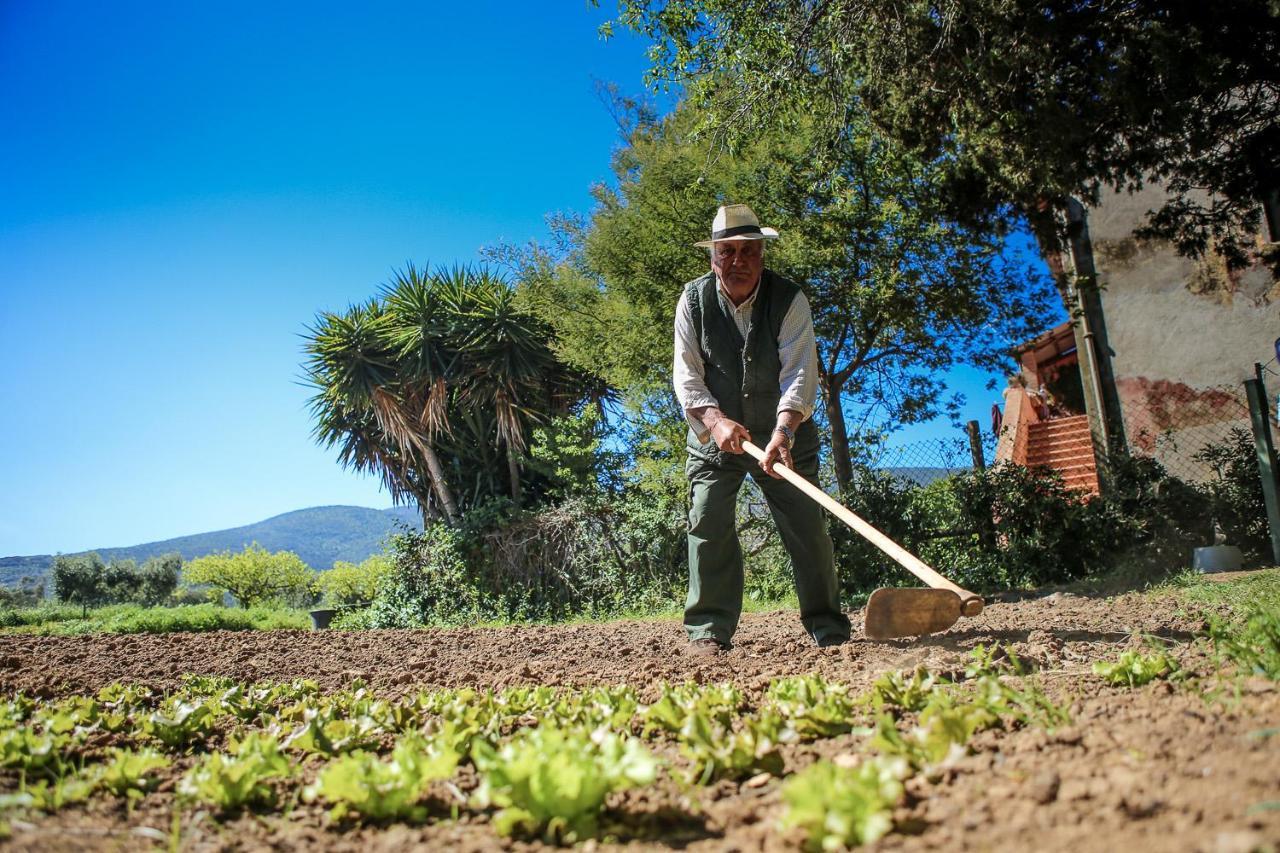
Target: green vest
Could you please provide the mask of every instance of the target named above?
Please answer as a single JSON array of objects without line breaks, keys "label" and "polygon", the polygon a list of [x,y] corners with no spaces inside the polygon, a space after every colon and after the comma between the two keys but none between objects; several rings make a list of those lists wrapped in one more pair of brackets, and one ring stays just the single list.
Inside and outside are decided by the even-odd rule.
[{"label": "green vest", "polygon": [[[794,298],[800,291],[796,284],[765,268],[757,289],[746,340],[742,336],[732,316],[722,303],[714,273],[710,272],[686,284],[685,292],[704,365],[706,387],[727,417],[744,425],[757,445],[764,447],[769,441],[776,422],[776,414],[782,391],[780,385],[781,361],[777,343],[782,324]],[[797,431],[795,453],[817,449],[818,433],[810,418]],[[691,427],[686,438],[690,452],[703,458],[723,457],[712,438],[701,444]]]}]

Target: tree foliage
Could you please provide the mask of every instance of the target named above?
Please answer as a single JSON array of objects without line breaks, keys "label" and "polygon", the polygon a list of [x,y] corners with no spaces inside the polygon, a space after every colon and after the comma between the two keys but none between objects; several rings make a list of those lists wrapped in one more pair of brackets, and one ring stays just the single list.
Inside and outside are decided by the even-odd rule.
[{"label": "tree foliage", "polygon": [[254,543],[238,553],[227,551],[198,558],[188,563],[184,573],[188,584],[208,584],[230,593],[242,607],[246,608],[287,597],[305,595],[309,589],[313,576],[311,569],[295,554],[288,551],[270,552]]},{"label": "tree foliage", "polygon": [[[748,200],[762,220],[781,229],[783,237],[768,248],[765,265],[802,283],[812,308],[838,477],[846,484],[850,473],[850,445],[859,431],[930,418],[945,407],[943,376],[956,364],[996,369],[1009,341],[1029,336],[1047,317],[1052,291],[1047,277],[1008,260],[1003,239],[948,221],[935,195],[937,169],[879,141],[865,124],[848,130],[827,156],[814,156],[818,129],[801,115],[786,130],[767,129],[729,157],[694,135],[699,115],[687,104],[660,123],[638,122],[613,164],[618,186],[596,188],[597,208],[588,222],[562,222],[560,232],[571,249],[558,264],[548,251],[526,251],[521,275],[528,297],[553,327],[567,360],[599,370],[611,383],[670,398],[673,318],[681,283],[707,271],[708,260],[692,243],[704,238],[717,203]],[[846,412],[861,418],[853,429],[846,428]]]},{"label": "tree foliage", "polygon": [[65,602],[79,604],[87,611],[88,607],[111,603],[134,602],[150,606],[163,604],[169,599],[177,586],[182,560],[177,553],[148,558],[140,568],[134,559],[115,559],[105,563],[96,552],[82,555],[62,555],[55,557],[51,573],[55,598]]},{"label": "tree foliage", "polygon": [[104,603],[107,597],[106,566],[97,553],[80,555],[59,555],[54,558],[51,573],[54,594],[60,601],[81,605],[86,613],[88,608]]},{"label": "tree foliage", "polygon": [[456,523],[463,512],[497,496],[539,499],[547,483],[522,464],[531,429],[605,392],[601,385],[559,359],[549,345],[551,330],[543,321],[521,308],[512,285],[486,269],[457,268],[429,273],[408,265],[377,297],[340,313],[322,312],[307,336],[308,376],[317,391],[312,401],[318,441],[337,448],[344,466],[379,474],[395,499],[414,499],[428,515]]},{"label": "tree foliage", "polygon": [[1200,255],[1211,245],[1233,265],[1247,263],[1263,200],[1280,190],[1280,6],[1272,0],[1229,0],[1225,2],[966,0],[782,0],[621,0],[620,22],[653,39],[651,76],[655,81],[685,85],[705,110],[706,125],[741,140],[787,118],[787,107],[803,101],[822,119],[827,139],[837,139],[848,125],[869,116],[878,132],[927,162],[945,162],[948,171],[936,190],[954,215],[982,220],[1011,202],[1030,212],[1071,195],[1094,201],[1103,185],[1125,190],[1158,180],[1170,191],[1169,201],[1150,216],[1145,233],[1172,239],[1185,254]]},{"label": "tree foliage", "polygon": [[368,604],[373,600],[381,586],[389,580],[395,564],[391,557],[379,554],[370,556],[358,565],[347,561],[336,561],[330,569],[316,575],[314,585],[327,602],[336,605]]}]

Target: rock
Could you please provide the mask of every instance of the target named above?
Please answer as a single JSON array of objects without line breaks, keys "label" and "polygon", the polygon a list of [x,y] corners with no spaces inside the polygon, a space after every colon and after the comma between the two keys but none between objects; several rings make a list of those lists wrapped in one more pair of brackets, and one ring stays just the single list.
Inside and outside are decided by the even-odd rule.
[{"label": "rock", "polygon": [[1251,831],[1237,830],[1218,833],[1208,850],[1214,853],[1250,853],[1259,849],[1266,849],[1266,838],[1262,833]]},{"label": "rock", "polygon": [[767,772],[763,772],[753,776],[744,783],[744,787],[750,789],[760,788],[765,785],[773,778],[771,773]]},{"label": "rock", "polygon": [[1140,819],[1149,817],[1157,812],[1163,806],[1163,802],[1154,796],[1132,793],[1124,796],[1121,802],[1122,809],[1131,818]]},{"label": "rock", "polygon": [[1042,805],[1050,803],[1057,799],[1061,781],[1059,774],[1053,770],[1047,770],[1036,775],[1030,782],[1027,788],[1028,794],[1033,801]]}]

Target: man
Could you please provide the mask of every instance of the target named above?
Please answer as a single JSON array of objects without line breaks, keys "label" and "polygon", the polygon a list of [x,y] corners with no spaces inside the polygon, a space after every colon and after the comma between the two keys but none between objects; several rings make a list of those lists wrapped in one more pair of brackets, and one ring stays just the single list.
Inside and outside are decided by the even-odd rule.
[{"label": "man", "polygon": [[[736,496],[748,472],[759,483],[790,558],[804,627],[819,646],[839,645],[849,639],[850,623],[840,607],[832,545],[821,508],[773,470],[779,461],[816,483],[820,437],[811,419],[818,383],[817,351],[809,305],[799,286],[763,267],[764,242],[779,236],[773,228],[762,228],[748,205],[720,206],[713,223],[711,239],[695,245],[710,247],[711,272],[685,285],[676,310],[674,385],[689,424],[687,470],[691,494],[688,541],[690,579],[684,620],[693,653],[714,654],[729,649],[740,617],[743,588],[743,558],[735,523]],[[765,446],[765,459],[758,465],[742,448],[746,439]]]}]

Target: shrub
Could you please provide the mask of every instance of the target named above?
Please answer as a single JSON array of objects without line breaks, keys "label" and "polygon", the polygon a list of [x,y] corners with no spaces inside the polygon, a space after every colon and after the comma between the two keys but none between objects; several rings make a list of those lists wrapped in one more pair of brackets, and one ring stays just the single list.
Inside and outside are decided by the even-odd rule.
[{"label": "shrub", "polygon": [[661,608],[676,600],[684,575],[685,546],[683,517],[656,496],[637,492],[612,499],[573,497],[556,506],[521,512],[505,501],[491,502],[469,513],[461,530],[435,525],[421,533],[409,532],[393,538],[394,567],[369,610],[358,621],[378,628],[460,624],[482,620],[540,620],[582,615],[603,616]]},{"label": "shrub", "polygon": [[367,625],[376,628],[396,628],[417,627],[428,624],[454,624],[481,617],[481,609],[476,589],[471,582],[462,552],[459,531],[436,523],[421,532],[409,531],[392,538],[393,565],[384,583],[379,589],[367,614]]},{"label": "shrub", "polygon": [[25,608],[37,606],[44,597],[45,591],[45,582],[42,577],[30,576],[23,576],[18,581],[16,585],[12,587],[0,586],[0,609]]},{"label": "shrub", "polygon": [[342,561],[335,562],[332,568],[317,575],[314,582],[314,587],[328,603],[338,606],[370,603],[376,596],[381,586],[387,582],[394,568],[393,558],[383,555],[373,555],[358,565],[350,562]]},{"label": "shrub", "polygon": [[1267,517],[1253,437],[1245,428],[1232,428],[1226,443],[1206,445],[1194,458],[1209,465],[1215,472],[1215,478],[1198,488],[1207,505],[1199,532],[1201,542],[1210,541],[1211,523],[1215,519],[1221,526],[1229,544],[1237,545],[1256,559],[1271,554]]},{"label": "shrub", "polygon": [[[978,589],[1035,586],[1081,578],[1109,568],[1137,552],[1159,556],[1165,565],[1183,560],[1190,546],[1194,521],[1202,511],[1203,500],[1193,488],[1169,476],[1156,461],[1138,457],[1118,456],[1109,461],[1109,490],[1102,499],[1067,489],[1057,471],[1004,465],[984,471],[962,472],[921,487],[882,472],[863,469],[856,472],[852,488],[843,494],[845,504],[887,535],[961,583]],[[914,579],[861,537],[841,525],[831,525],[846,595],[861,594],[879,586],[914,584]]]},{"label": "shrub", "polygon": [[308,594],[313,575],[309,567],[293,552],[283,551],[271,553],[254,543],[238,553],[224,552],[210,555],[191,561],[185,571],[186,582],[193,584],[208,584],[224,590],[234,597],[241,606],[245,608],[290,596],[299,596]]}]

